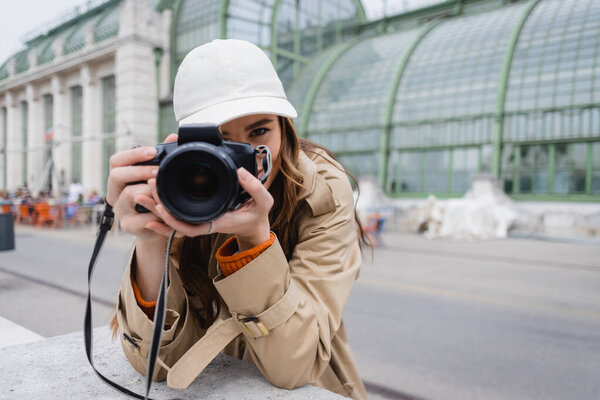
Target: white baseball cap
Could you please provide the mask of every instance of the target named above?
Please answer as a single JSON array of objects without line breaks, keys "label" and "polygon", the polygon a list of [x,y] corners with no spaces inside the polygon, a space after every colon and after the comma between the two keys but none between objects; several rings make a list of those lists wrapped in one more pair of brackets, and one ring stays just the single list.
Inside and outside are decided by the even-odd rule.
[{"label": "white baseball cap", "polygon": [[187,54],[179,67],[175,78],[173,103],[175,116],[180,125],[195,123],[210,123],[218,125],[243,116],[255,114],[273,114],[293,118],[297,117],[297,112],[287,99],[281,82],[269,58],[259,47],[247,41],[231,39],[215,40],[195,48]]}]

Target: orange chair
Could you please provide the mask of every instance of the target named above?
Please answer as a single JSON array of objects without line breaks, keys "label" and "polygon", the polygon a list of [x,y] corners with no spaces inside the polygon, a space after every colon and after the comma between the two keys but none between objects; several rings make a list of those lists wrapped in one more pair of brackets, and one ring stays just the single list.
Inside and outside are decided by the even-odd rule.
[{"label": "orange chair", "polygon": [[30,213],[29,209],[29,205],[25,204],[20,204],[18,208],[19,208],[18,224],[19,223],[24,223],[28,224],[32,222],[32,216]]},{"label": "orange chair", "polygon": [[1,209],[3,214],[4,213],[11,213],[11,205],[9,204],[2,204]]},{"label": "orange chair", "polygon": [[56,228],[57,218],[51,211],[51,206],[47,203],[37,203],[34,208],[35,218],[35,226],[38,227],[45,225],[47,225],[52,229]]}]

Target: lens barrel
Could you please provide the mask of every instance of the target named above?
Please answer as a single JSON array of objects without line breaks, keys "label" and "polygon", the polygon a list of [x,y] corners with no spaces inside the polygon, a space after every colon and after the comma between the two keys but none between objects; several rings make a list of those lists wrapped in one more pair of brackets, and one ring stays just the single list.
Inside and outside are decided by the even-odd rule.
[{"label": "lens barrel", "polygon": [[188,223],[197,224],[213,220],[228,210],[235,201],[239,192],[239,186],[236,172],[237,168],[234,162],[221,147],[202,142],[191,142],[179,146],[171,152],[161,161],[157,177],[157,190],[160,198],[165,207],[173,216]]}]

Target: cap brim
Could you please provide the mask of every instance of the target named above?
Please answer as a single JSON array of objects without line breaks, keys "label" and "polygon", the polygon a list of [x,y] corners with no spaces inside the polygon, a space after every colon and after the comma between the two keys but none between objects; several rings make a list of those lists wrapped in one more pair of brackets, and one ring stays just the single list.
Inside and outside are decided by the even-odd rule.
[{"label": "cap brim", "polygon": [[237,99],[221,103],[211,106],[205,108],[180,120],[179,126],[188,124],[199,123],[210,123],[218,126],[227,122],[243,116],[259,114],[271,114],[293,118],[297,118],[297,112],[290,102],[284,98],[276,97],[253,97],[251,98]]}]

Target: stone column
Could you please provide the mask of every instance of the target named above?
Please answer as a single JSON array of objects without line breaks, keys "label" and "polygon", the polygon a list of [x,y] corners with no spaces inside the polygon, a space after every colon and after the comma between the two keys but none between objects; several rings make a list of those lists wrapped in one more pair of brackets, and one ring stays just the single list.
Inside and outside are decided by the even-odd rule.
[{"label": "stone column", "polygon": [[83,158],[82,163],[82,184],[86,190],[98,190],[102,187],[102,143],[100,139],[100,134],[101,128],[100,121],[100,117],[102,110],[102,104],[98,81],[97,77],[89,64],[83,64],[80,69],[82,90],[82,154]]},{"label": "stone column", "polygon": [[17,105],[14,97],[11,92],[6,92],[5,97],[5,103],[7,111],[7,121],[6,125],[7,129],[7,155],[7,189],[11,191],[19,187],[22,183],[21,173],[22,169],[22,162],[21,153],[15,151],[22,147],[19,141],[20,137],[17,125]]},{"label": "stone column", "polygon": [[53,146],[53,153],[54,169],[52,177],[52,184],[54,195],[56,196],[66,189],[68,172],[70,165],[71,158],[69,142],[70,126],[67,113],[68,109],[68,97],[64,86],[64,82],[55,74],[51,79],[51,84],[54,104],[53,113],[53,127],[54,133]]},{"label": "stone column", "polygon": [[115,61],[117,119],[117,131],[119,135],[117,142],[117,151],[125,149],[134,144],[145,145],[152,145],[156,143],[158,136],[158,102],[154,51],[154,47],[161,47],[161,42],[157,37],[162,31],[161,15],[149,7],[145,1],[139,0],[126,0],[123,5],[120,16],[119,27],[119,35],[122,45],[117,49]]},{"label": "stone column", "polygon": [[39,187],[41,180],[44,167],[44,157],[45,153],[44,148],[44,115],[39,94],[39,89],[32,84],[27,84],[26,88],[26,97],[28,105],[28,147],[27,151],[28,153],[28,163],[27,170],[28,176],[25,178],[32,193],[35,196],[41,188]]}]

